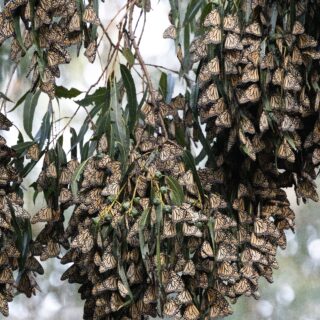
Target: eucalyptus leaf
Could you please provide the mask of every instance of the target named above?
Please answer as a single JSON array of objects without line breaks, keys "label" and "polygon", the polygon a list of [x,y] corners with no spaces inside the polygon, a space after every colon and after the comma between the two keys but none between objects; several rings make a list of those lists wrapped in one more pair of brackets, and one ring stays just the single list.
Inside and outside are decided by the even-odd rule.
[{"label": "eucalyptus leaf", "polygon": [[170,197],[174,204],[175,205],[182,205],[182,204],[184,201],[184,194],[183,189],[179,183],[175,178],[168,176],[166,176],[165,179],[168,184],[170,188]]},{"label": "eucalyptus leaf", "polygon": [[136,94],[136,90],[133,78],[129,70],[125,65],[121,64],[120,67],[121,74],[122,78],[126,91],[128,100],[129,116],[128,122],[129,130],[130,133],[133,133],[134,127],[135,127],[136,119],[138,112],[138,104]]},{"label": "eucalyptus leaf", "polygon": [[39,90],[35,92],[37,93],[31,94],[33,93],[29,92],[27,97],[26,98],[23,111],[23,120],[24,128],[28,136],[32,139],[33,139],[32,130],[35,111],[35,109],[38,103],[39,98],[41,91]]}]

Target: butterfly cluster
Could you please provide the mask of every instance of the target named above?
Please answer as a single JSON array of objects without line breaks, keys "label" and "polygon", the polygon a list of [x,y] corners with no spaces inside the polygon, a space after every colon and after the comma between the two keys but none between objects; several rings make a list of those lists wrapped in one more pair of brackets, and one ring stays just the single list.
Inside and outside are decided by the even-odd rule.
[{"label": "butterfly cluster", "polygon": [[[219,191],[224,197],[224,204],[218,196],[214,216],[215,258],[217,279],[215,285],[219,292],[233,303],[241,295],[258,297],[258,280],[261,275],[272,283],[272,270],[279,267],[276,260],[277,247],[286,248],[286,229],[294,230],[294,214],[283,188],[294,187],[298,199],[319,201],[315,181],[317,175],[316,170],[319,164],[319,62],[320,56],[319,43],[312,25],[317,20],[316,3],[307,7],[303,1],[297,1],[293,15],[286,12],[287,2],[280,3],[267,1],[242,1],[241,10],[232,12],[213,5],[211,10],[203,19],[204,34],[196,38],[190,45],[191,61],[199,63],[197,78],[199,88],[198,107],[201,123],[205,125],[207,138],[214,143],[212,148],[215,160],[213,171],[214,180],[211,184],[211,192]],[[310,25],[303,23],[307,12],[311,13]],[[278,19],[271,18],[275,5],[279,13]],[[251,13],[246,22],[243,18],[249,8]],[[274,28],[274,36],[270,37],[270,28]]]},{"label": "butterfly cluster", "polygon": [[[27,297],[31,297],[32,294],[36,294],[38,287],[35,277],[35,273],[43,274],[44,270],[38,261],[34,256],[33,245],[30,235],[23,234],[22,227],[30,223],[30,218],[29,214],[23,207],[23,200],[19,191],[19,186],[22,180],[17,169],[11,162],[17,156],[15,151],[6,145],[6,139],[0,135],[0,311],[4,316],[8,316],[9,311],[7,303],[12,301],[16,292],[24,293]],[[9,130],[12,125],[12,123],[4,114],[0,113],[0,130]],[[18,276],[13,274],[14,271],[18,271]]]},{"label": "butterfly cluster", "polygon": [[[48,94],[50,98],[54,98],[55,94],[55,79],[60,77],[59,65],[71,62],[71,56],[67,49],[70,46],[77,45],[79,50],[83,42],[86,49],[84,54],[91,63],[95,60],[97,48],[96,38],[91,38],[91,29],[95,26],[100,26],[100,21],[91,3],[84,8],[76,3],[78,1],[70,0],[41,0],[37,1],[19,0],[11,0],[6,2],[2,12],[0,12],[0,46],[7,38],[13,38],[11,42],[10,59],[15,62],[19,62],[22,56],[26,54],[29,49],[33,51],[30,56],[32,56],[27,77],[31,74],[33,88],[39,86],[42,91]],[[24,28],[23,33],[19,26],[20,18],[23,23]]]},{"label": "butterfly cluster", "polygon": [[[46,223],[41,231],[35,239],[34,246],[36,249],[36,255],[39,256],[41,261],[56,257],[61,253],[61,246],[66,249],[69,249],[69,243],[65,237],[64,222],[64,211],[74,204],[74,198],[72,194],[70,186],[74,172],[78,169],[79,164],[76,159],[72,159],[67,162],[63,163],[57,161],[58,157],[56,152],[60,152],[56,149],[47,150],[44,155],[43,166],[38,178],[35,183],[35,188],[37,193],[42,192],[46,201],[46,205],[33,215],[31,219],[31,224],[42,223]],[[28,150],[27,157],[35,161],[39,158],[38,144],[33,144]]]}]

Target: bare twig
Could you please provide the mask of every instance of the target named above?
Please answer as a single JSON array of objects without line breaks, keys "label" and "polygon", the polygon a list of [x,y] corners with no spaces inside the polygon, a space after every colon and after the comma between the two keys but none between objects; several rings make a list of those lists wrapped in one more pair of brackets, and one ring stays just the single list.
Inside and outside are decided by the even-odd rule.
[{"label": "bare twig", "polygon": [[[151,79],[150,75],[147,68],[143,58],[140,52],[139,47],[136,41],[135,36],[133,32],[133,25],[132,27],[133,15],[134,7],[132,4],[129,10],[129,28],[128,32],[129,34],[129,38],[135,51],[135,54],[138,60],[140,65],[148,84],[149,91],[151,98],[152,104],[157,108],[158,104],[155,97],[155,93]],[[168,135],[162,115],[159,112],[159,118],[161,126],[165,140],[168,140]],[[134,5],[135,1],[133,1]]]}]

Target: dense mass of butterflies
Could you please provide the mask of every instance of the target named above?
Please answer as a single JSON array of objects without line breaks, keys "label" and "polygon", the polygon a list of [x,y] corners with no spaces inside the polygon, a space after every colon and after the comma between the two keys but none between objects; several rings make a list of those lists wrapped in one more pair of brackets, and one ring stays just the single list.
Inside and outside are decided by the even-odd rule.
[{"label": "dense mass of butterflies", "polygon": [[[93,26],[100,26],[100,21],[90,1],[86,7],[79,6],[75,0],[41,0],[37,1],[23,0],[11,0],[6,2],[2,12],[0,12],[0,46],[7,38],[12,38],[10,53],[10,58],[12,61],[19,62],[22,56],[26,54],[29,49],[33,51],[28,76],[32,73],[32,83],[33,87],[39,86],[42,91],[48,94],[50,98],[54,98],[55,94],[55,79],[60,77],[59,65],[71,62],[71,57],[67,48],[73,45],[77,45],[79,50],[83,42],[86,49],[84,54],[91,63],[95,60],[97,49],[97,45],[96,38],[91,38],[91,30]],[[23,34],[16,26],[16,21],[20,22],[20,18],[25,28]],[[35,42],[36,46],[32,46]]]},{"label": "dense mass of butterflies", "polygon": [[[185,97],[179,95],[166,104],[160,93],[152,92],[152,100],[143,105],[130,150],[128,167],[110,155],[107,134],[99,136],[96,152],[81,166],[75,157],[67,161],[59,145],[41,152],[37,143],[28,148],[26,158],[36,162],[44,155],[42,170],[34,186],[37,192],[43,192],[46,203],[31,219],[31,223],[45,223],[44,227],[25,253],[17,245],[17,234],[13,230],[16,218],[28,220],[28,214],[22,209],[23,201],[13,188],[21,183],[18,173],[9,162],[16,155],[0,136],[0,312],[8,315],[8,301],[12,301],[13,287],[29,296],[38,288],[32,273],[44,273],[35,255],[42,261],[58,256],[63,264],[72,263],[60,279],[81,284],[79,292],[84,302],[84,319],[143,319],[156,316],[189,320],[221,318],[232,314],[230,305],[243,295],[259,299],[258,282],[261,276],[272,282],[273,269],[278,268],[276,257],[278,247],[286,249],[286,229],[295,230],[295,217],[283,188],[294,186],[298,199],[318,201],[315,183],[316,170],[320,162],[320,108],[319,65],[320,55],[318,39],[314,37],[318,3],[298,1],[293,13],[288,11],[288,1],[245,0],[238,9],[227,6],[228,11],[214,5],[202,21],[203,34],[195,38],[190,47],[191,63],[199,63],[197,75],[199,117],[211,147],[213,159],[207,166],[198,170],[185,159],[187,153],[177,140],[197,139],[191,129],[195,122]],[[13,17],[18,14],[26,24],[26,39],[37,35],[43,56],[36,50],[33,71],[43,91],[44,79],[50,79],[52,89],[59,64],[68,62],[67,46],[81,43],[83,24],[100,25],[99,20],[90,3],[81,14],[74,1],[42,0],[31,12],[29,1],[7,1],[0,19],[0,42],[14,35],[12,54],[14,60],[25,51],[20,43],[13,25]],[[164,32],[164,38],[177,39],[178,32],[171,18],[171,24]],[[87,58],[94,60],[96,45],[95,41],[87,43]],[[0,130],[8,130],[12,123],[1,113]],[[22,254],[24,269],[14,282],[12,271],[18,268]],[[65,224],[64,210],[74,205],[70,220]],[[137,1],[137,5],[150,11],[150,1]],[[41,58],[46,61],[42,77],[39,70]],[[274,14],[274,5],[278,6],[278,18]],[[310,21],[304,24],[306,11]],[[54,97],[54,90],[45,91]]]},{"label": "dense mass of butterflies", "polygon": [[[8,302],[12,301],[17,291],[24,294],[28,297],[36,293],[38,286],[35,277],[35,273],[43,274],[44,270],[38,261],[34,256],[34,249],[32,240],[22,233],[20,227],[30,223],[30,217],[28,212],[23,209],[23,200],[18,190],[22,181],[18,171],[10,162],[16,155],[15,151],[6,145],[6,139],[0,135],[0,312],[5,316],[9,315]],[[0,131],[9,129],[13,124],[4,114],[0,113]],[[17,271],[17,277],[13,276],[15,271]]]}]

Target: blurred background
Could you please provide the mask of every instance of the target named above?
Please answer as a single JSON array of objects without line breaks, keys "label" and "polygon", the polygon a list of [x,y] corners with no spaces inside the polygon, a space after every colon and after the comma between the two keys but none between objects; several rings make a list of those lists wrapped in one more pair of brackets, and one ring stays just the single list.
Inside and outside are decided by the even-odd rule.
[{"label": "blurred background", "polygon": [[[296,235],[291,232],[287,233],[288,245],[286,251],[278,251],[278,260],[281,269],[274,271],[274,283],[270,284],[262,278],[260,281],[261,300],[256,301],[252,298],[241,298],[233,308],[235,313],[229,319],[307,320],[320,320],[320,214],[319,205],[311,202],[297,206],[293,190],[288,190],[291,204],[297,215],[296,220]],[[10,313],[9,320],[30,320],[34,319],[45,320],[81,320],[83,304],[77,292],[79,286],[60,281],[61,274],[69,267],[61,265],[58,259],[51,259],[43,263],[45,274],[37,278],[41,289],[34,298],[28,299],[22,295],[17,296],[10,305]],[[175,82],[175,94],[185,91],[184,82],[179,80],[178,74],[179,66],[174,42],[162,38],[163,30],[169,26],[168,14],[170,10],[169,0],[151,0],[152,10],[147,15],[147,20],[140,48],[146,63],[154,65],[149,67],[155,86],[159,83],[161,66],[178,72],[172,72],[172,76]],[[98,80],[104,65],[108,43],[103,43],[94,64],[90,65],[81,52],[79,58],[75,59],[68,65],[63,66],[58,84],[69,88],[73,87],[85,91]],[[23,95],[30,85],[30,81],[24,77],[28,66],[26,62],[31,57],[24,57],[21,66],[16,71],[13,64],[5,63],[0,64],[0,88],[3,93],[7,91],[7,96],[15,102]],[[55,131],[59,132],[68,121],[75,109],[75,104],[70,100],[60,100],[59,106],[55,101],[55,119],[62,119],[56,123]],[[120,0],[100,2],[100,17],[106,26],[123,6],[126,1]],[[45,204],[43,199],[39,196],[34,204],[32,198],[32,193],[26,193],[25,202],[25,207],[32,215]],[[46,111],[48,103],[47,97],[42,94],[36,112],[35,127],[40,126],[42,116]],[[22,132],[22,108],[21,106],[8,116]],[[23,185],[26,190],[36,178],[40,171],[42,160],[39,165],[24,181]],[[72,121],[73,127],[78,130],[86,114],[82,109]],[[13,127],[9,134],[4,135],[10,145],[15,144],[18,132]],[[0,47],[0,62],[7,61],[9,52],[8,45]],[[118,17],[111,24],[108,32],[112,35],[117,36],[117,22],[121,16],[121,11]],[[14,104],[8,102],[5,110],[10,110]],[[40,226],[36,226],[33,231],[35,235],[39,232]],[[187,4],[188,0],[180,0],[182,7]],[[12,82],[9,88],[7,86],[8,80],[12,75]],[[65,147],[68,148],[69,139],[66,134]],[[103,78],[97,86],[105,84]],[[137,92],[141,92],[141,88],[137,87]],[[1,8],[4,1],[0,1]]]}]

